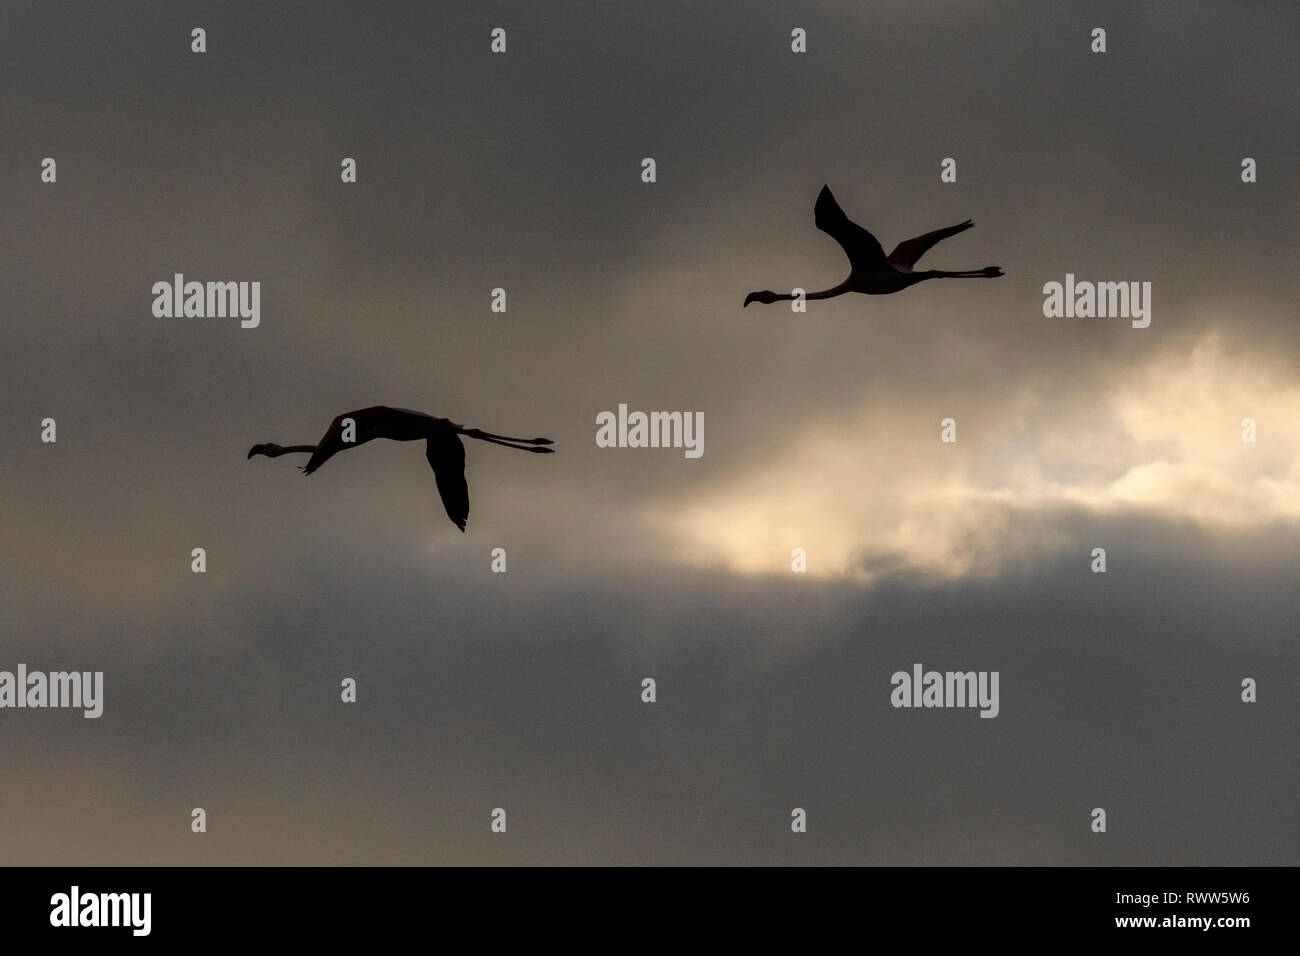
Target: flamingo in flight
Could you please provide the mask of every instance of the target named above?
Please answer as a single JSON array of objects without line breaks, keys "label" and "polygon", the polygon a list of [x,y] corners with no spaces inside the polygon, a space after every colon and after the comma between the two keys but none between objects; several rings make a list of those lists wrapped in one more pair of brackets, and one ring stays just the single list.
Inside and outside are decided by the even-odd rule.
[{"label": "flamingo in flight", "polygon": [[[426,440],[426,459],[434,471],[436,485],[448,517],[463,533],[469,513],[468,490],[465,475],[465,452],[460,435],[535,453],[551,453],[551,440],[544,438],[522,439],[492,434],[476,428],[470,429],[446,419],[407,409],[376,406],[342,414],[334,419],[322,439],[316,444],[283,446],[271,443],[256,444],[248,451],[248,460],[257,455],[276,457],[291,453],[310,453],[311,459],[299,469],[309,476],[334,454],[377,438],[399,441]],[[354,422],[355,441],[343,441],[344,423],[348,418]]]},{"label": "flamingo in flight", "polygon": [[[815,205],[815,225],[838,242],[848,256],[851,268],[850,275],[838,285],[826,290],[806,294],[805,299],[825,299],[849,292],[877,295],[894,293],[927,279],[976,277],[995,278],[1004,274],[999,267],[990,266],[980,270],[952,271],[929,270],[914,271],[915,264],[927,250],[940,241],[972,227],[972,220],[927,233],[901,242],[887,257],[877,239],[867,230],[848,219],[826,185],[822,187]],[[793,300],[795,295],[764,290],[748,293],[744,303],[745,308],[753,301],[769,304],[781,300]]]}]

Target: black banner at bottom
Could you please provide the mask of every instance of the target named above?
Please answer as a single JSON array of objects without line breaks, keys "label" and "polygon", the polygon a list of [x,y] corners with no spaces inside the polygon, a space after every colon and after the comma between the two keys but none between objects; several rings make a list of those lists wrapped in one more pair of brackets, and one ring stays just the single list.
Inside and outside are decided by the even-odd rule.
[{"label": "black banner at bottom", "polygon": [[668,945],[715,936],[733,943],[788,934],[812,945],[841,930],[860,941],[895,937],[932,943],[950,938],[989,941],[1098,936],[1141,944],[1211,941],[1218,946],[1285,936],[1290,917],[1283,914],[1295,883],[1293,868],[930,868],[752,869],[728,868],[284,868],[13,868],[1,870],[0,916],[7,941],[35,936],[87,944],[197,941],[374,942],[423,934],[430,940],[526,941],[622,945],[638,941]]}]

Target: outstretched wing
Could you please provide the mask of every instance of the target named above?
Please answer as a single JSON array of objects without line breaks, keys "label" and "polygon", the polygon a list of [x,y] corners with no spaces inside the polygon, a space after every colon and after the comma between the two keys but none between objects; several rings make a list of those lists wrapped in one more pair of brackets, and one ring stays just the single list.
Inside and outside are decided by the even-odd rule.
[{"label": "outstretched wing", "polygon": [[469,510],[468,490],[465,475],[465,451],[459,436],[452,431],[427,438],[426,447],[426,457],[434,471],[437,488],[448,517],[464,533]]},{"label": "outstretched wing", "polygon": [[[333,420],[303,470],[305,474],[311,474],[335,454],[377,438],[390,438],[396,440],[410,440],[422,437],[427,433],[427,423],[430,417],[421,413],[381,406],[376,406],[344,413]],[[350,441],[344,441],[344,422],[350,419],[353,423]]]},{"label": "outstretched wing", "polygon": [[968,220],[957,225],[940,229],[903,241],[889,254],[888,259],[890,263],[910,270],[923,254],[938,242],[972,227],[974,221]]},{"label": "outstretched wing", "polygon": [[823,186],[815,205],[815,223],[817,228],[834,238],[846,252],[854,271],[876,271],[885,267],[886,259],[883,249],[878,241],[869,231],[849,220],[837,203],[827,186]]}]

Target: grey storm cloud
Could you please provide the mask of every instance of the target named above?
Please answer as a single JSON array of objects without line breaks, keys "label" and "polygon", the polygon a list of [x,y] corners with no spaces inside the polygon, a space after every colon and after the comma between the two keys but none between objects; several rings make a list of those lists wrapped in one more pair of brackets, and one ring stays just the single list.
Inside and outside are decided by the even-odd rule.
[{"label": "grey storm cloud", "polygon": [[[1170,452],[1190,352],[1213,335],[1231,386],[1272,409],[1278,435],[1300,380],[1294,233],[1299,113],[1278,106],[1297,86],[1294,4],[1159,3],[608,4],[283,3],[56,5],[13,1],[0,10],[3,350],[0,354],[0,557],[5,608],[0,664],[105,671],[105,716],[3,711],[5,860],[21,863],[1296,863],[1295,647],[1297,528],[1292,514],[1215,524],[1170,488],[1249,504],[1291,475],[1296,451],[1234,475],[1231,490],[1190,471],[1156,481],[1142,466],[1193,465]],[[315,442],[336,413],[379,403],[417,408],[496,431],[554,437],[558,455],[528,456],[469,442],[470,524],[464,537],[448,524],[417,449],[376,443],[304,480],[286,461],[244,460],[253,442]],[[934,268],[1004,267],[1005,279],[814,303],[807,314],[740,304],[750,289],[831,286],[845,276],[843,253],[812,222],[822,183],[885,244],[972,217],[978,226],[926,254]],[[825,474],[823,496],[869,516],[847,527],[845,574],[791,576],[786,542],[761,573],[728,565],[755,515],[787,518]],[[1001,715],[891,709],[888,676],[913,664],[1001,671]],[[595,447],[595,414],[619,406],[704,411],[704,457]],[[1153,325],[1044,319],[1041,288],[1065,276],[1153,282]],[[199,280],[260,280],[263,321],[154,319],[150,286],[179,272]],[[960,457],[932,458],[942,415],[960,418]],[[1011,553],[1010,559],[953,574],[954,554]],[[670,516],[699,514],[719,522],[687,535]],[[509,810],[509,840],[488,833],[489,811]],[[840,463],[799,466],[800,441]],[[791,840],[789,812],[808,808],[809,833]],[[341,677],[358,678],[358,704],[338,703]],[[1106,546],[1108,574],[1088,574],[1088,552]],[[1261,679],[1259,704],[1238,701],[1245,676]],[[1087,829],[1093,806],[1111,814],[1104,838]],[[202,842],[187,827],[194,806],[210,814]],[[809,54],[788,53],[792,27],[808,30]],[[487,53],[494,26],[508,29],[509,53]],[[1108,54],[1087,51],[1092,27],[1108,29]],[[489,573],[491,548],[508,549],[508,574]],[[342,157],[358,159],[358,183],[339,184]],[[58,184],[38,181],[42,157],[58,159]],[[1259,160],[1260,182],[1240,183],[1242,157]],[[957,158],[958,184],[939,182],[939,160]],[[208,53],[188,52],[192,27],[208,30]],[[190,573],[191,548],[207,548],[209,572]],[[44,417],[58,420],[58,444],[38,442]],[[639,702],[642,677],[659,681],[655,705]],[[508,313],[488,311],[494,287],[508,290]],[[639,182],[645,156],[657,159],[658,183]],[[1224,390],[1224,421],[1247,416]],[[1138,387],[1163,368],[1163,391]]]}]

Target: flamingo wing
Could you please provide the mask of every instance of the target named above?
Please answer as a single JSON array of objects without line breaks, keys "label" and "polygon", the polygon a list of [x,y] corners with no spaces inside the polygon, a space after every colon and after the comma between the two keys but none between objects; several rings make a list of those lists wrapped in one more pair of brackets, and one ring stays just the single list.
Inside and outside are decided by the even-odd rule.
[{"label": "flamingo wing", "polygon": [[[412,419],[420,416],[416,413],[384,406],[376,406],[345,413],[336,417],[318,443],[309,461],[302,469],[305,474],[311,474],[333,455],[376,438],[401,438],[404,429],[414,426]],[[344,441],[344,422],[349,419],[354,423],[354,441]]]},{"label": "flamingo wing", "polygon": [[854,271],[878,271],[886,266],[886,259],[883,249],[877,239],[866,229],[849,220],[838,204],[827,186],[823,186],[815,205],[815,223],[817,228],[834,238],[846,252]]},{"label": "flamingo wing", "polygon": [[448,517],[464,533],[469,511],[468,489],[465,474],[465,450],[459,436],[452,431],[428,437],[426,444],[426,457],[434,472],[436,485]]},{"label": "flamingo wing", "polygon": [[888,255],[888,263],[911,270],[924,253],[938,242],[972,227],[973,221],[967,220],[963,223],[929,232],[902,242]]}]

